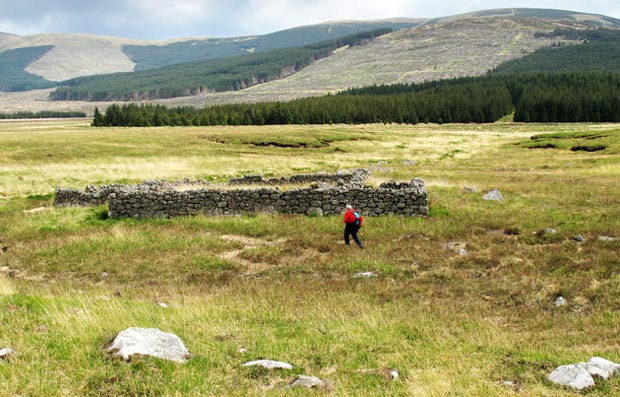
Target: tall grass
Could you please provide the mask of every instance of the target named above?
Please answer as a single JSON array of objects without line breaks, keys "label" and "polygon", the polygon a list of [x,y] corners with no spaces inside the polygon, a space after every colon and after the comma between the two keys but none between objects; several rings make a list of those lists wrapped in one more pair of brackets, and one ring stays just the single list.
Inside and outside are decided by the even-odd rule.
[{"label": "tall grass", "polygon": [[[557,365],[584,361],[596,355],[620,362],[616,336],[620,321],[619,241],[598,241],[599,235],[620,236],[619,136],[615,125],[326,126],[313,128],[306,127],[121,130],[94,130],[64,121],[29,124],[6,123],[0,133],[10,144],[0,149],[4,198],[0,203],[0,279],[0,346],[16,351],[0,364],[0,395],[59,396],[209,396],[306,395],[309,391],[286,388],[297,374],[315,375],[327,381],[330,387],[312,393],[346,396],[471,396],[490,395],[573,396],[574,392],[551,385],[545,378]],[[26,209],[51,205],[50,179],[81,188],[99,174],[101,183],[120,182],[123,169],[107,174],[85,166],[94,163],[110,169],[127,160],[135,161],[135,180],[170,175],[221,181],[244,170],[285,175],[358,166],[376,167],[371,183],[422,176],[429,187],[430,217],[368,216],[360,234],[366,249],[343,246],[341,218],[257,214],[240,216],[137,220],[107,220],[100,216],[106,208],[58,208],[36,213],[23,213]],[[103,348],[120,331],[131,326],[154,327],[180,335],[193,357],[182,366],[149,357],[133,357],[129,363],[109,356]],[[571,152],[569,148],[527,149],[530,135],[548,133],[580,134],[603,131],[608,137],[609,150],[593,153]],[[47,166],[49,159],[41,155],[52,142],[66,142],[54,161],[55,172],[24,186],[10,181],[16,173]],[[329,134],[341,138],[324,147],[297,149],[253,145],[254,140],[302,139],[306,133],[309,140]],[[295,365],[292,371],[270,371],[242,368],[242,362],[260,358],[283,360]],[[620,393],[619,380],[600,381],[587,395],[606,396]],[[491,203],[480,198],[485,191],[499,186],[507,200]],[[198,160],[183,171],[174,163],[203,156],[206,164],[225,163],[203,169]],[[358,271],[374,271],[378,277],[364,279],[351,278]],[[558,296],[565,297],[569,305],[558,308],[553,304]],[[392,382],[386,372],[397,368],[401,378]],[[464,185],[476,186],[481,193],[463,193]],[[579,233],[587,240],[579,244],[571,239]],[[467,249],[465,256],[450,247],[455,245]],[[555,228],[556,234],[539,233],[546,228]],[[148,164],[171,165],[166,170]],[[72,174],[84,164],[85,173]],[[242,166],[231,159],[244,159]]]}]

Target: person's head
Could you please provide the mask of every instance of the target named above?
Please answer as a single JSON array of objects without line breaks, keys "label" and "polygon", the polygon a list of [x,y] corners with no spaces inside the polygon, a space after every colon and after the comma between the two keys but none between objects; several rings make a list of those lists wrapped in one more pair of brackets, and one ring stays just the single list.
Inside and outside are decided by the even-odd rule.
[{"label": "person's head", "polygon": [[349,210],[353,210],[353,207],[349,204],[347,204],[345,208],[346,208],[347,212]]}]

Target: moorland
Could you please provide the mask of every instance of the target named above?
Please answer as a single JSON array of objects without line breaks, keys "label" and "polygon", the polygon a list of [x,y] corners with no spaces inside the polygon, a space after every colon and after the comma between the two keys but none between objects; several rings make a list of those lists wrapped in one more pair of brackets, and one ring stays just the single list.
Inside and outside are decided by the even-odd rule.
[{"label": "moorland", "polygon": [[[190,396],[307,395],[309,391],[285,387],[299,374],[315,375],[328,382],[328,389],[313,392],[342,396],[476,396],[487,395],[574,396],[575,392],[550,384],[546,376],[557,366],[600,356],[619,362],[618,336],[620,299],[619,241],[604,241],[600,237],[620,237],[620,124],[522,124],[502,121],[491,124],[399,124],[116,128],[93,128],[87,119],[0,122],[0,346],[14,351],[0,362],[0,394],[20,396]],[[90,184],[133,183],[149,179],[202,179],[217,186],[232,177],[250,174],[277,176],[365,167],[372,172],[368,184],[423,177],[429,193],[430,214],[426,217],[368,216],[360,234],[367,248],[346,247],[342,242],[342,219],[338,216],[313,217],[264,214],[166,219],[106,219],[107,208],[53,208],[52,203],[55,185],[80,189]],[[193,356],[183,365],[145,356],[125,361],[105,354],[104,347],[120,331],[132,326],[158,328],[179,335]],[[292,371],[268,371],[240,367],[243,362],[261,357],[293,363]],[[585,393],[590,396],[608,396],[620,393],[618,378],[602,381]],[[500,202],[482,200],[483,193],[498,187],[506,199]],[[354,273],[372,271],[377,277],[356,280]],[[400,373],[396,381],[387,375],[394,368]],[[596,144],[598,151],[578,150]],[[554,305],[560,295],[567,305]]]}]

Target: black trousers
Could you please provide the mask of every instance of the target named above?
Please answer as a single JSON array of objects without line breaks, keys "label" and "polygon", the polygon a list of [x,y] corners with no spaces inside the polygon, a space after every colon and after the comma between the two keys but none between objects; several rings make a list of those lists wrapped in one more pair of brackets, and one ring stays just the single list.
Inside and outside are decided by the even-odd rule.
[{"label": "black trousers", "polygon": [[350,245],[350,237],[348,236],[352,236],[354,241],[356,242],[359,247],[362,247],[362,243],[357,234],[359,230],[359,226],[358,226],[353,223],[347,223],[344,230],[344,240],[346,245]]}]

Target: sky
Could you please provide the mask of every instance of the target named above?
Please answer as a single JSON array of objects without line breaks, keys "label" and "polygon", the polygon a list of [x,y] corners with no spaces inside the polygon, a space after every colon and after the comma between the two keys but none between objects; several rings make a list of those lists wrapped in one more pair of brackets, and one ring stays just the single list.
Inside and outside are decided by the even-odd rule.
[{"label": "sky", "polygon": [[144,0],[0,0],[0,32],[27,35],[42,33],[82,33],[150,40],[158,40],[182,37],[225,37],[262,34],[299,26],[339,20],[365,20],[404,17],[409,18],[432,18],[494,8],[549,8],[601,14],[620,19],[620,0],[614,0],[412,0]]}]

